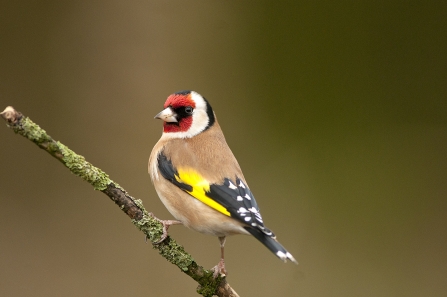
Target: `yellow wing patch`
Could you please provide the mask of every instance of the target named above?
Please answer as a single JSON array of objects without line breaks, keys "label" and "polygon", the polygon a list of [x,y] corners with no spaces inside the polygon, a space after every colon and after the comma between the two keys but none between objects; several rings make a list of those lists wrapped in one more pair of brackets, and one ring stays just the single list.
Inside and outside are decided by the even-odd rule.
[{"label": "yellow wing patch", "polygon": [[230,216],[230,214],[225,207],[215,201],[207,196],[206,197],[206,192],[210,190],[210,186],[209,182],[198,173],[192,169],[188,169],[178,168],[177,172],[179,176],[175,175],[176,180],[181,183],[183,183],[192,186],[192,191],[185,191],[194,197],[207,205],[225,215]]}]

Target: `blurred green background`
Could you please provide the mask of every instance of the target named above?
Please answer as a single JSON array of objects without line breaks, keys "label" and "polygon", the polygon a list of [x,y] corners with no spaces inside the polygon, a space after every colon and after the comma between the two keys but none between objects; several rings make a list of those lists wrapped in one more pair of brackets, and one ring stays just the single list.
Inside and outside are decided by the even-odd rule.
[{"label": "blurred green background", "polygon": [[[230,237],[225,247],[229,282],[241,296],[447,296],[447,4],[440,1],[325,1],[317,2],[227,1],[110,1],[2,1],[0,9],[0,110],[10,104],[28,116],[53,136],[105,171],[160,218],[171,218],[156,195],[147,173],[147,158],[161,134],[161,122],[153,120],[169,94],[184,89],[196,90],[211,102],[226,136],[261,207],[266,224],[277,233],[279,239],[293,254],[301,265],[284,264],[253,238],[242,236]],[[31,143],[4,127],[0,131],[1,184],[0,201],[0,296],[196,296],[196,284],[144,243],[144,237],[107,197],[73,175],[58,162]],[[219,259],[219,241],[175,225],[169,231],[204,267],[213,267]]]}]

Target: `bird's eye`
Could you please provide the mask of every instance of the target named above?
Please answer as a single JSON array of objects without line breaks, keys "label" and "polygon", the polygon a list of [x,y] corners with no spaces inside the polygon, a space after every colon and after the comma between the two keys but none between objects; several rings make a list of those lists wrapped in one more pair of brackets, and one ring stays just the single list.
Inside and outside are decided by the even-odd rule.
[{"label": "bird's eye", "polygon": [[191,106],[187,106],[186,108],[185,106],[185,112],[188,114],[192,114],[193,112],[193,108]]}]

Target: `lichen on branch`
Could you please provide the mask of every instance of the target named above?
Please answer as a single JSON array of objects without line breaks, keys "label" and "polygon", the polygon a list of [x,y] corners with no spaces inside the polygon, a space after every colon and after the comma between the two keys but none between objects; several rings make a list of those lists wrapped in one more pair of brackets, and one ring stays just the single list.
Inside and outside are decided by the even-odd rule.
[{"label": "lichen on branch", "polygon": [[106,173],[100,169],[87,162],[83,156],[77,154],[67,147],[58,141],[57,142],[57,146],[62,155],[62,160],[66,167],[68,167],[71,172],[80,177],[89,183],[93,186],[95,190],[104,191],[112,181]]},{"label": "lichen on branch", "polygon": [[0,115],[7,122],[7,126],[16,133],[30,140],[64,164],[71,172],[80,177],[92,185],[94,189],[105,193],[124,212],[130,217],[132,222],[153,244],[154,249],[157,249],[161,255],[171,263],[179,267],[182,272],[188,275],[199,283],[198,293],[204,296],[214,296],[212,295],[238,297],[237,293],[230,287],[225,278],[213,278],[213,273],[205,269],[196,263],[191,255],[186,252],[182,246],[169,236],[164,241],[159,244],[155,244],[163,233],[163,225],[152,215],[147,212],[144,207],[141,200],[133,198],[121,187],[109,178],[105,172],[89,163],[83,156],[77,154],[59,141],[55,141],[46,131],[9,105]]}]

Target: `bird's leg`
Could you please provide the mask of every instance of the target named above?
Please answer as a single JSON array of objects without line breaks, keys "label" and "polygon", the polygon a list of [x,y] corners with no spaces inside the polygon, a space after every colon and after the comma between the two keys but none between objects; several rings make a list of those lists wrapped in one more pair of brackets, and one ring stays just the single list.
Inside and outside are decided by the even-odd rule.
[{"label": "bird's leg", "polygon": [[218,264],[210,270],[213,270],[213,277],[216,278],[219,274],[223,276],[227,276],[227,272],[225,268],[224,255],[224,246],[226,239],[226,237],[224,236],[219,238],[221,249],[221,258]]},{"label": "bird's leg", "polygon": [[[159,222],[163,225],[163,232],[159,240],[153,243],[154,244],[159,244],[165,240],[167,238],[168,234],[168,230],[171,225],[175,225],[182,224],[182,222],[177,220],[162,220],[157,218],[153,213],[149,213],[150,216]],[[146,242],[147,240],[147,235],[146,237]]]}]

